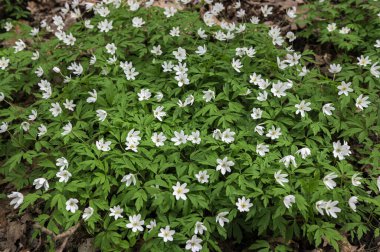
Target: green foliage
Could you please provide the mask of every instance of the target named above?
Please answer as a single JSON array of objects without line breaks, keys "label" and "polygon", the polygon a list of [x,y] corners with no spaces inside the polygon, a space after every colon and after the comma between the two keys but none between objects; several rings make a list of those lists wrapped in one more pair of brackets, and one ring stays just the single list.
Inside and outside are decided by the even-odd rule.
[{"label": "green foliage", "polygon": [[[379,80],[366,68],[362,68],[351,62],[342,63],[343,70],[333,76],[323,74],[316,67],[304,76],[300,75],[301,67],[313,63],[313,52],[305,51],[298,62],[283,69],[279,68],[277,59],[289,59],[289,51],[273,44],[265,25],[247,24],[245,30],[226,42],[215,39],[214,34],[221,29],[216,26],[208,27],[199,18],[198,13],[183,11],[166,20],[162,9],[153,7],[132,12],[123,7],[115,8],[109,5],[111,12],[106,20],[113,20],[113,27],[108,33],[100,32],[97,26],[104,18],[98,15],[91,19],[96,28],[86,29],[82,20],[70,27],[66,34],[72,33],[76,40],[73,46],[66,45],[56,38],[42,41],[47,32],[43,29],[36,38],[30,35],[31,27],[21,26],[22,34],[6,33],[0,35],[0,39],[12,36],[27,42],[27,49],[16,53],[13,48],[1,48],[0,56],[10,60],[9,66],[0,71],[1,90],[6,98],[0,104],[0,117],[9,125],[0,137],[1,174],[19,191],[32,186],[35,179],[44,178],[49,182],[49,190],[41,188],[24,196],[20,211],[38,205],[42,213],[34,220],[57,234],[82,221],[88,233],[95,236],[95,244],[103,251],[127,251],[138,246],[141,251],[182,251],[188,239],[193,236],[195,223],[200,222],[208,229],[201,235],[203,251],[222,251],[220,241],[226,239],[247,243],[253,251],[288,251],[287,241],[307,238],[310,243],[319,246],[325,240],[337,250],[343,232],[350,234],[350,239],[359,239],[373,228],[371,223],[380,216],[379,190],[376,180],[379,175]],[[190,85],[179,86],[173,72],[162,72],[162,65],[166,60],[178,64],[173,54],[180,47],[186,49],[187,55],[185,61]],[[315,204],[319,201],[339,201],[337,217],[319,214]],[[188,142],[177,146],[170,139],[182,130],[188,135],[199,130],[201,143]],[[238,59],[235,48],[252,47],[257,51],[254,57],[241,56],[242,67],[238,73],[231,65],[232,59]],[[333,142],[344,141],[350,143],[352,155],[343,160],[334,157]],[[66,182],[59,182],[57,160],[63,157],[69,161],[65,169],[73,175]],[[144,221],[144,232],[134,232],[125,226],[132,221],[126,217],[139,214]],[[133,129],[140,131],[137,152],[125,148],[128,134]],[[178,182],[187,184],[187,200],[176,200],[172,189]],[[119,64],[126,61],[131,62],[138,73],[135,79],[128,79]],[[230,172],[223,173],[217,169],[217,160],[225,157],[234,162]],[[222,132],[228,129],[236,133],[231,144],[216,138],[217,128]],[[176,231],[173,242],[165,242],[157,235],[167,226]],[[353,93],[338,96],[337,87],[343,81],[352,82]],[[253,72],[268,81],[268,87],[261,89],[249,81]],[[323,182],[323,177],[333,172],[337,175],[335,189],[329,190]],[[157,147],[151,139],[154,132],[162,132],[168,138],[163,146]],[[304,100],[311,103],[311,109],[302,118],[295,106]],[[271,90],[279,83],[290,86],[283,97],[276,97]],[[248,212],[240,212],[235,204],[244,197],[251,200]],[[42,97],[41,79],[51,82],[52,94],[48,97]],[[369,97],[370,105],[361,110],[355,101],[361,93]],[[110,42],[116,45],[116,63],[109,63],[110,55],[105,48]],[[282,185],[273,177],[280,170],[287,174],[289,182]],[[114,219],[109,209],[119,205],[123,210],[123,218]],[[281,129],[282,134],[277,140],[265,135],[273,127]],[[67,201],[77,198],[79,209],[73,212],[67,211]],[[67,68],[74,62],[82,65],[83,73],[76,75]],[[159,106],[163,106],[166,116],[160,121],[152,113]],[[206,170],[209,178],[207,183],[199,183],[195,175]],[[285,165],[279,160],[291,154],[298,165]],[[256,145],[266,142],[270,152],[260,156]],[[132,27],[132,19],[137,16],[147,22],[140,28]],[[326,115],[321,107],[330,102],[335,108],[331,116]],[[357,212],[351,209],[348,202],[352,196],[358,196]],[[100,151],[99,139],[111,142],[109,151]],[[225,211],[227,220],[222,227],[216,220],[216,216]],[[62,105],[62,112],[52,116],[52,102]],[[253,108],[260,108],[264,113],[255,121],[251,115]],[[90,207],[95,211],[87,220],[82,220],[84,209]],[[268,237],[283,237],[284,244],[270,244]],[[303,159],[297,151],[306,147],[310,149],[311,155]],[[293,195],[295,203],[288,208],[284,204],[284,197]],[[352,186],[352,177],[357,173],[361,174],[360,186]],[[153,96],[148,99],[141,99],[141,89],[149,89]],[[214,91],[216,96],[206,103],[203,91]],[[73,112],[67,109],[62,104],[72,99],[76,106]],[[168,34],[173,27],[180,27],[180,37],[173,37]],[[105,110],[108,114],[104,121],[99,121],[97,109]],[[89,93],[97,90],[97,102],[88,102]],[[158,226],[148,232],[146,225],[154,218]],[[150,50],[160,44],[163,55],[154,55]],[[194,53],[203,44],[208,48],[204,56]],[[204,29],[209,38],[201,39],[197,33],[198,28]],[[261,101],[256,98],[266,88],[268,99]],[[132,175],[136,182],[127,183],[121,180],[127,175]],[[63,127],[70,122],[73,129],[63,136]],[[179,99],[183,102],[190,97],[190,103],[183,107],[177,104]],[[33,109],[39,113],[35,120],[29,120]],[[44,71],[40,78],[34,73],[40,66]],[[34,51],[39,51],[39,59],[31,60]],[[24,121],[30,124],[25,131],[20,126]],[[46,126],[47,132],[41,136],[41,124]],[[353,33],[350,42],[360,43]],[[378,60],[378,56],[370,54],[373,63]],[[163,100],[152,97],[162,92]],[[93,64],[89,64],[93,55],[98,60]],[[260,125],[265,133],[260,133]]]}]

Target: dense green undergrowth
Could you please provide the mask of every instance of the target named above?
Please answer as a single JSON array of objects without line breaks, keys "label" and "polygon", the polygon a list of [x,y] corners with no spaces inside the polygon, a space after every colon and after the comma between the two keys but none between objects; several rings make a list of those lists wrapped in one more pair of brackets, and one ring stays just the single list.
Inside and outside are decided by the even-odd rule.
[{"label": "dense green undergrowth", "polygon": [[[348,238],[351,243],[369,232],[379,235],[378,220],[380,213],[379,90],[378,49],[372,45],[360,43],[358,47],[365,49],[359,59],[347,57],[339,58],[323,72],[313,66],[314,57],[312,51],[296,52],[289,47],[292,34],[284,36],[279,27],[251,23],[212,25],[207,12],[205,25],[196,12],[167,10],[154,7],[134,8],[133,2],[119,6],[115,0],[93,7],[97,13],[91,20],[81,20],[64,32],[64,22],[56,17],[52,26],[44,24],[39,31],[20,23],[7,24],[7,32],[0,35],[1,40],[15,40],[15,46],[0,48],[0,140],[1,173],[15,189],[7,195],[20,213],[39,208],[35,221],[57,234],[80,222],[102,251],[126,251],[137,246],[143,251],[180,251],[187,249],[194,251],[221,251],[220,241],[226,239],[246,243],[253,250],[289,251],[288,242],[306,239],[313,246],[320,246],[324,240],[336,249],[340,240]],[[273,237],[282,237],[278,245],[268,244]],[[55,32],[55,39],[45,39],[51,31]],[[350,49],[332,37],[329,41]],[[47,247],[55,248],[51,239]]]}]

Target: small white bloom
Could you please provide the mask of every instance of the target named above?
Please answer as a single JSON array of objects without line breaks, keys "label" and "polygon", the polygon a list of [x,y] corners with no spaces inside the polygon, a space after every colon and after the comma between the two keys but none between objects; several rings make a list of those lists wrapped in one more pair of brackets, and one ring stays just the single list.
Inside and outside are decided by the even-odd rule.
[{"label": "small white bloom", "polygon": [[96,146],[98,150],[106,152],[111,150],[110,145],[111,145],[111,141],[105,141],[102,137],[100,140],[96,141]]},{"label": "small white bloom", "polygon": [[332,115],[332,111],[336,110],[335,109],[335,108],[332,103],[326,103],[328,104],[323,105],[322,110],[325,115],[330,116]]},{"label": "small white bloom", "polygon": [[78,207],[77,203],[79,202],[78,200],[74,198],[70,198],[66,203],[66,210],[72,212],[70,213],[75,213],[76,211],[77,209],[78,211]]},{"label": "small white bloom", "polygon": [[296,200],[294,195],[289,195],[285,197],[284,198],[283,202],[285,206],[285,207],[289,209],[295,201]]},{"label": "small white bloom", "polygon": [[339,176],[333,172],[331,173],[330,173],[323,178],[323,182],[327,188],[327,189],[331,190],[335,188],[337,184],[336,183],[333,179],[337,178]]},{"label": "small white bloom", "polygon": [[236,71],[239,73],[241,72],[240,69],[244,66],[240,63],[242,62],[238,59],[235,60],[234,58],[232,61],[232,66],[235,70]]},{"label": "small white bloom", "polygon": [[144,224],[144,220],[141,220],[141,215],[139,214],[137,215],[129,216],[129,222],[131,223],[126,224],[126,227],[133,230],[131,231],[134,232],[143,231],[144,229],[142,225]]},{"label": "small white bloom", "polygon": [[209,182],[208,178],[209,180],[209,175],[208,175],[206,170],[202,171],[201,171],[197,174],[195,174],[196,179],[197,177],[198,182],[202,184],[204,183],[208,183]]},{"label": "small white bloom", "polygon": [[152,141],[157,147],[164,146],[164,142],[165,142],[167,138],[166,137],[163,133],[164,132],[156,133],[158,132],[154,132],[152,135],[151,139]]},{"label": "small white bloom", "polygon": [[189,192],[189,189],[186,188],[187,184],[186,183],[180,184],[180,182],[177,182],[175,186],[172,186],[173,192],[173,194],[176,198],[176,200],[183,199],[181,200],[185,200],[187,199],[186,194],[187,193]]},{"label": "small white bloom", "polygon": [[171,138],[172,143],[173,141],[175,146],[179,145],[184,144],[188,141],[187,140],[188,136],[186,135],[185,134],[183,130],[179,131],[181,132],[174,131],[174,136],[175,137]]},{"label": "small white bloom", "polygon": [[350,92],[353,92],[353,90],[354,89],[350,88],[351,84],[351,82],[345,83],[347,82],[343,81],[340,83],[342,84],[337,87],[339,91],[338,94],[339,95],[345,94],[343,95],[348,96],[349,91]]},{"label": "small white bloom", "polygon": [[63,136],[68,135],[72,130],[72,126],[71,122],[68,122],[65,126],[64,124],[63,131],[61,134]]},{"label": "small white bloom", "polygon": [[115,206],[111,208],[110,207],[110,212],[112,212],[108,215],[111,217],[113,216],[115,219],[116,221],[119,218],[123,218],[122,213],[123,213],[123,209],[118,205],[116,206]]},{"label": "small white bloom", "polygon": [[160,229],[160,233],[158,234],[158,238],[159,237],[163,238],[164,242],[173,241],[173,236],[175,233],[175,231],[170,229],[170,226],[166,226],[165,229],[163,228]]},{"label": "small white bloom", "polygon": [[88,208],[85,208],[82,215],[82,219],[85,221],[86,221],[93,215],[94,211],[95,210],[91,207],[86,207]]},{"label": "small white bloom", "polygon": [[1,70],[5,70],[9,65],[10,60],[8,58],[2,57],[0,59],[0,68]]},{"label": "small white bloom", "polygon": [[303,100],[299,103],[301,104],[296,104],[295,106],[297,109],[296,114],[301,114],[301,117],[304,117],[305,116],[305,112],[311,111],[310,105],[312,104],[310,102],[306,102]]},{"label": "small white bloom", "polygon": [[273,140],[277,139],[282,135],[281,130],[281,128],[275,128],[273,125],[272,128],[268,130],[268,134],[267,132],[266,136],[271,138]]},{"label": "small white bloom", "polygon": [[223,132],[221,138],[222,141],[226,143],[232,143],[235,139],[234,137],[236,133],[231,131],[229,128],[224,131]]},{"label": "small white bloom", "polygon": [[23,202],[24,198],[23,194],[19,192],[13,192],[10,194],[6,196],[10,199],[12,199],[10,203],[11,206],[14,205],[14,209],[18,208]]},{"label": "small white bloom", "polygon": [[92,92],[90,91],[87,93],[90,94],[90,98],[89,96],[86,101],[88,102],[86,103],[95,103],[97,99],[97,92],[94,88]]},{"label": "small white bloom", "polygon": [[247,199],[244,197],[240,198],[238,198],[238,202],[236,202],[236,205],[239,211],[242,212],[248,212],[250,207],[254,206],[252,205],[254,204],[250,203],[250,199]]},{"label": "small white bloom", "polygon": [[235,165],[236,164],[232,161],[228,160],[227,156],[222,159],[218,159],[216,160],[218,165],[217,164],[216,170],[219,171],[224,175],[227,173],[225,172],[231,172],[231,167]]},{"label": "small white bloom", "polygon": [[350,198],[348,202],[351,209],[355,212],[356,212],[356,205],[358,202],[358,198],[357,196],[354,196],[350,197]]},{"label": "small white bloom", "polygon": [[39,137],[42,136],[47,133],[47,129],[45,125],[41,124],[38,128],[39,133],[38,134]]},{"label": "small white bloom", "polygon": [[367,96],[363,96],[363,94],[360,94],[358,98],[357,97],[355,105],[359,110],[363,110],[363,109],[368,107],[368,105],[372,102],[368,101],[369,97]]},{"label": "small white bloom", "polygon": [[337,73],[341,72],[342,68],[340,64],[330,64],[328,71],[333,74],[337,74]]},{"label": "small white bloom", "polygon": [[328,201],[327,201],[325,205],[325,210],[327,215],[333,217],[333,218],[337,218],[336,212],[341,212],[341,209],[338,207],[335,206],[340,202],[336,201],[330,201],[332,200]]},{"label": "small white bloom", "polygon": [[351,154],[350,147],[345,140],[343,143],[343,146],[340,141],[336,141],[338,142],[333,142],[333,149],[334,147],[333,153],[334,157],[338,157],[339,160],[344,160],[345,158],[345,156],[349,156]]},{"label": "small white bloom", "polygon": [[296,160],[295,162],[295,157],[291,155],[286,155],[288,156],[284,156],[282,159],[281,158],[279,162],[283,163],[285,166],[286,167],[288,168],[291,162],[293,166],[296,167],[297,167]]},{"label": "small white bloom", "polygon": [[224,227],[225,222],[226,223],[229,223],[229,219],[225,217],[225,216],[229,214],[229,212],[223,212],[219,213],[216,217],[216,222],[219,223],[220,226],[223,227]]},{"label": "small white bloom", "polygon": [[295,153],[297,154],[301,154],[302,159],[304,159],[311,155],[311,150],[309,148],[305,147],[303,148],[302,148]]},{"label": "small white bloom", "polygon": [[187,250],[191,250],[191,252],[196,252],[201,251],[202,247],[201,242],[203,241],[195,235],[193,235],[191,239],[186,241],[186,244],[185,249]]},{"label": "small white bloom", "polygon": [[126,185],[127,187],[131,185],[131,184],[136,185],[136,179],[135,175],[130,173],[130,174],[125,175],[122,179],[121,181],[122,183],[126,183]]},{"label": "small white bloom", "polygon": [[66,170],[62,170],[58,172],[57,171],[56,175],[59,179],[59,182],[62,182],[67,183],[71,176],[72,176],[70,172]]},{"label": "small white bloom", "polygon": [[39,188],[44,187],[45,190],[48,190],[49,189],[49,185],[48,181],[44,178],[38,178],[33,181],[33,185],[34,185],[36,190],[41,189]]},{"label": "small white bloom", "polygon": [[277,170],[279,171],[275,172],[274,177],[277,183],[278,183],[283,186],[284,186],[284,183],[288,183],[289,182],[288,178],[287,180],[288,174],[284,174],[280,173],[283,171],[281,170]]},{"label": "small white bloom", "polygon": [[360,186],[361,184],[360,179],[361,181],[362,177],[358,177],[361,175],[359,173],[355,173],[352,177],[351,182],[352,180],[352,185],[355,186]]},{"label": "small white bloom", "polygon": [[99,121],[103,122],[106,118],[107,116],[107,112],[105,110],[99,109],[97,111],[96,109],[97,116],[99,120]]},{"label": "small white bloom", "polygon": [[260,143],[258,145],[257,143],[256,149],[256,153],[263,157],[264,156],[269,152],[269,145],[264,144]]},{"label": "small white bloom", "polygon": [[51,103],[52,108],[48,110],[52,113],[52,114],[55,118],[56,117],[63,112],[62,111],[62,110],[59,104],[60,103]]}]

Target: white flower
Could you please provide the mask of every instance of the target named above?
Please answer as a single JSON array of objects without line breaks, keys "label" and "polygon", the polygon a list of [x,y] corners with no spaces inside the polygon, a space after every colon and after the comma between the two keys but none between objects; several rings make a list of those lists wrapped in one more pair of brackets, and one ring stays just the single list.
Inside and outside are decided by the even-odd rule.
[{"label": "white flower", "polygon": [[75,62],[73,62],[67,69],[71,71],[76,75],[81,75],[83,72],[83,68],[81,64],[80,63],[78,64]]},{"label": "white flower", "polygon": [[138,28],[142,27],[145,23],[145,21],[143,21],[143,19],[139,17],[134,17],[132,20],[132,26]]},{"label": "white flower", "polygon": [[90,60],[89,64],[92,65],[94,65],[95,64],[97,59],[95,55],[92,55],[90,59]]},{"label": "white flower", "polygon": [[335,108],[332,103],[328,103],[324,105],[323,104],[322,110],[324,114],[330,116],[332,115],[332,111],[336,110],[335,109]]},{"label": "white flower", "polygon": [[357,57],[358,63],[356,63],[360,66],[365,67],[368,65],[372,64],[372,62],[369,58],[369,56],[364,57],[362,54],[360,57]]},{"label": "white flower", "polygon": [[330,33],[331,32],[337,29],[336,23],[330,23],[332,24],[328,24],[327,29]]},{"label": "white flower", "polygon": [[157,92],[157,95],[156,93],[155,97],[159,103],[163,98],[163,93],[161,92]]},{"label": "white flower", "polygon": [[123,218],[122,213],[123,213],[123,209],[118,205],[116,206],[115,206],[112,208],[110,208],[110,212],[112,212],[108,215],[111,217],[113,216],[115,219],[116,221],[119,218]]},{"label": "white flower", "polygon": [[273,125],[272,128],[268,130],[268,134],[267,132],[266,137],[270,137],[273,140],[277,139],[282,135],[281,130],[281,128],[275,128]]},{"label": "white flower", "polygon": [[318,212],[322,215],[324,215],[323,209],[324,211],[326,204],[326,202],[322,200],[319,201],[317,201],[316,204],[316,208]]},{"label": "white flower", "polygon": [[38,128],[39,133],[38,134],[39,137],[42,136],[47,133],[47,129],[45,125],[41,124]]},{"label": "white flower", "polygon": [[52,108],[48,110],[52,113],[52,114],[55,118],[56,117],[63,112],[62,111],[62,110],[59,104],[60,103],[51,103]]},{"label": "white flower", "polygon": [[173,7],[165,7],[164,15],[168,18],[174,16],[174,15],[177,11],[178,10]]},{"label": "white flower", "polygon": [[229,219],[225,217],[225,216],[229,214],[229,212],[223,212],[219,213],[216,217],[216,222],[219,223],[220,226],[223,227],[224,227],[225,222],[226,223],[229,223]]},{"label": "white flower", "polygon": [[30,111],[32,112],[32,114],[28,116],[28,120],[33,121],[37,118],[37,111],[35,110]]},{"label": "white flower", "polygon": [[201,28],[200,27],[197,31],[198,36],[203,39],[206,39],[207,37],[206,33],[205,35],[205,30],[204,30]]},{"label": "white flower", "polygon": [[229,128],[227,129],[222,133],[221,140],[226,143],[232,143],[235,139],[234,140],[234,135],[237,133],[233,132],[232,132]]},{"label": "white flower", "polygon": [[60,169],[60,171],[61,171],[68,168],[69,164],[66,158],[62,157],[57,159],[56,160],[56,167],[57,165]]},{"label": "white flower", "polygon": [[359,173],[355,173],[352,177],[351,182],[352,180],[352,185],[355,186],[360,186],[361,184],[360,180],[363,178],[359,177],[360,174]]},{"label": "white flower", "polygon": [[[157,46],[153,46],[152,50],[151,51],[152,55],[153,54],[158,56],[163,54],[162,53],[161,46],[159,45]],[[166,63],[165,61],[164,63]]]},{"label": "white flower", "polygon": [[26,44],[20,39],[14,43],[16,44],[13,48],[15,49],[14,53],[17,53],[24,50],[26,48]]},{"label": "white flower", "polygon": [[272,13],[273,7],[271,6],[265,5],[260,8],[262,13],[264,17],[266,17],[273,14]]},{"label": "white flower", "polygon": [[296,8],[294,5],[293,7],[286,10],[287,16],[292,19],[296,18],[297,17],[296,12]]},{"label": "white flower", "polygon": [[303,66],[299,74],[300,78],[301,77],[305,76],[311,71],[307,69],[305,65],[304,68]]},{"label": "white flower", "polygon": [[113,21],[108,22],[108,20],[106,19],[98,23],[98,26],[97,26],[101,33],[102,32],[107,32],[105,33],[109,32],[112,28],[113,29],[112,23]]},{"label": "white flower", "polygon": [[91,20],[85,20],[84,25],[87,29],[93,29],[94,27],[95,26],[91,24]]},{"label": "white flower", "polygon": [[232,66],[235,70],[236,71],[240,73],[240,70],[243,66],[241,63],[240,59],[233,59],[232,62]]},{"label": "white flower", "polygon": [[1,58],[0,59],[0,68],[1,70],[5,70],[8,66],[10,61],[8,58],[3,57]]},{"label": "white flower", "polygon": [[111,145],[111,141],[105,141],[102,137],[100,140],[96,141],[96,146],[99,151],[103,151],[106,152],[111,150],[110,145]]},{"label": "white flower", "polygon": [[[377,62],[373,64],[370,69],[370,73],[377,78],[380,78],[380,70],[379,72],[380,66],[377,66],[377,63],[379,62]],[[380,40],[379,41],[380,43]]]},{"label": "white flower", "polygon": [[69,121],[63,128],[63,133],[62,131],[61,135],[64,136],[68,134],[72,131],[72,125]]},{"label": "white flower", "polygon": [[231,172],[231,168],[229,168],[235,165],[236,164],[232,161],[228,160],[227,156],[222,159],[218,159],[216,160],[218,165],[217,164],[216,170],[221,172],[223,175],[227,172]]},{"label": "white flower", "polygon": [[289,42],[293,42],[296,38],[295,34],[293,32],[289,31],[288,33],[287,31],[286,38],[288,38]]},{"label": "white flower", "polygon": [[128,173],[130,174],[128,174],[124,176],[123,177],[121,181],[123,183],[125,182],[127,187],[131,185],[131,184],[136,185],[136,178],[134,174]]},{"label": "white flower", "polygon": [[10,203],[11,206],[14,205],[14,209],[18,208],[23,202],[24,198],[23,194],[19,192],[13,192],[10,194],[6,196],[10,199],[12,199]]},{"label": "white flower", "polygon": [[253,107],[251,116],[254,120],[259,119],[260,119],[262,115],[263,111],[259,108],[254,108]]},{"label": "white flower", "polygon": [[277,170],[279,171],[275,172],[274,177],[277,183],[278,183],[283,186],[284,186],[284,183],[288,183],[289,182],[288,178],[287,180],[288,174],[284,174],[280,173],[283,171],[281,170]]},{"label": "white flower", "polygon": [[67,98],[64,104],[63,102],[64,107],[69,110],[71,111],[75,111],[74,110],[76,106],[76,103],[75,105],[73,100],[68,100]]},{"label": "white flower", "polygon": [[195,235],[193,235],[191,239],[186,241],[186,244],[185,249],[187,250],[191,250],[193,252],[197,252],[201,250],[202,249],[202,245],[201,244],[202,240],[200,239]]},{"label": "white flower", "polygon": [[309,148],[305,147],[303,148],[302,148],[295,153],[297,154],[301,154],[302,159],[304,159],[308,157],[310,154],[311,156],[311,150]]},{"label": "white flower", "polygon": [[349,87],[351,86],[351,82],[346,83],[345,81],[342,81],[340,86],[337,87],[339,91],[338,94],[339,95],[345,94],[343,95],[348,96],[348,93],[353,91],[353,89]]},{"label": "white flower", "polygon": [[360,94],[358,98],[357,97],[355,106],[360,110],[364,110],[363,109],[368,107],[368,105],[372,102],[368,101],[369,97],[367,96],[363,96],[363,94]]},{"label": "white flower", "polygon": [[162,106],[158,106],[157,108],[153,110],[154,117],[158,119],[160,121],[162,121],[162,117],[166,116],[166,112],[162,110],[165,108]]},{"label": "white flower", "polygon": [[376,48],[380,48],[380,39],[378,40],[376,40],[376,44],[373,46]]},{"label": "white flower", "polygon": [[288,155],[286,156],[279,160],[281,161],[278,162],[282,162],[285,166],[286,167],[288,168],[291,162],[293,166],[296,167],[297,167],[296,160],[295,162],[295,157],[291,155]]},{"label": "white flower", "polygon": [[0,102],[2,102],[5,98],[5,96],[3,92],[0,92]]},{"label": "white flower", "polygon": [[149,89],[143,89],[137,94],[139,98],[138,99],[139,101],[148,100],[150,99],[151,95],[151,93]]},{"label": "white flower", "polygon": [[204,183],[208,183],[209,175],[208,175],[206,170],[202,171],[201,171],[197,174],[195,174],[196,179],[197,177],[198,182],[202,184]]},{"label": "white flower", "polygon": [[342,68],[340,64],[330,64],[328,71],[333,74],[335,74],[341,72]]},{"label": "white flower", "polygon": [[341,209],[338,207],[335,206],[340,202],[336,201],[332,201],[330,200],[326,202],[325,205],[324,209],[325,209],[327,215],[333,217],[333,218],[337,218],[336,212],[341,212]]},{"label": "white flower", "polygon": [[299,103],[301,104],[296,104],[295,106],[297,109],[296,114],[301,114],[301,117],[304,117],[305,116],[305,112],[307,112],[311,110],[310,106],[311,104],[310,102],[306,102],[303,100]]},{"label": "white flower", "polygon": [[258,145],[257,143],[256,149],[256,153],[263,157],[264,156],[265,156],[268,151],[269,153],[269,145],[264,144],[260,143]]},{"label": "white flower", "polygon": [[94,211],[95,210],[91,207],[86,207],[88,208],[85,208],[82,215],[82,219],[85,221],[86,221],[93,215]]},{"label": "white flower", "polygon": [[74,198],[69,198],[71,199],[67,200],[66,205],[66,210],[72,212],[70,213],[75,213],[76,211],[77,209],[78,211],[78,207],[77,203],[79,202],[78,200]]},{"label": "white flower", "polygon": [[333,179],[337,178],[339,176],[337,175],[333,172],[331,173],[330,173],[323,178],[323,182],[327,188],[327,189],[331,190],[335,188],[337,184],[336,183]]},{"label": "white flower", "polygon": [[6,122],[2,122],[1,126],[0,127],[0,134],[6,132],[8,128],[8,123]]},{"label": "white flower", "polygon": [[90,94],[90,98],[89,96],[86,101],[88,102],[86,103],[95,103],[97,99],[97,92],[94,88],[92,92],[91,91],[87,92]]},{"label": "white flower", "polygon": [[129,222],[131,223],[126,224],[126,227],[132,229],[132,232],[143,231],[143,229],[144,229],[142,225],[144,224],[144,220],[141,220],[141,215],[139,214],[137,215],[129,216]]},{"label": "white flower", "polygon": [[62,182],[67,183],[71,176],[72,176],[71,173],[66,170],[62,170],[58,172],[57,171],[56,175],[59,179],[59,182]]},{"label": "white flower", "polygon": [[48,181],[44,178],[38,178],[33,181],[33,185],[35,186],[36,190],[41,189],[39,188],[44,187],[45,191],[49,189],[49,185]]},{"label": "white flower", "polygon": [[176,198],[176,200],[183,199],[181,200],[185,200],[187,199],[186,194],[187,193],[189,192],[189,189],[186,188],[187,184],[186,183],[180,184],[180,182],[176,182],[178,183],[174,186],[172,186],[173,192],[173,194]]},{"label": "white flower", "polygon": [[99,109],[97,111],[96,109],[97,116],[99,120],[99,121],[103,122],[106,118],[107,116],[107,112],[105,110]]},{"label": "white flower", "polygon": [[13,27],[13,26],[11,22],[6,22],[4,26],[4,28],[8,33]]},{"label": "white flower", "polygon": [[206,90],[208,91],[202,91],[204,95],[203,96],[202,98],[207,102],[209,102],[213,99],[215,99],[215,92],[211,90]]},{"label": "white flower", "polygon": [[264,133],[264,129],[266,129],[262,126],[260,125],[262,124],[258,124],[257,126],[256,124],[254,131],[260,135],[263,135]]},{"label": "white flower", "polygon": [[170,33],[169,34],[173,37],[179,37],[180,36],[180,32],[179,27],[173,27],[170,31]]},{"label": "white flower", "polygon": [[380,175],[377,179],[377,185],[379,192],[380,190]]},{"label": "white flower", "polygon": [[24,121],[24,122],[21,123],[21,128],[26,132],[29,130],[30,126],[29,122]]},{"label": "white flower", "polygon": [[162,65],[163,71],[164,72],[171,72],[174,66],[171,61],[164,61]]},{"label": "white flower", "polygon": [[206,232],[207,230],[207,229],[205,225],[201,222],[197,221],[195,225],[194,234],[198,234],[198,232],[201,236],[205,230]]},{"label": "white flower", "polygon": [[117,48],[114,43],[108,43],[105,48],[106,48],[107,53],[112,54],[110,55],[114,55],[117,49]]},{"label": "white flower", "polygon": [[258,17],[254,16],[252,16],[250,20],[251,23],[253,24],[257,24],[261,21],[260,20]]},{"label": "white flower", "polygon": [[236,205],[239,211],[242,212],[248,212],[250,207],[254,206],[252,205],[254,204],[250,203],[250,199],[247,199],[244,197],[240,198],[238,198],[238,202],[236,202]]},{"label": "white flower", "polygon": [[285,207],[289,209],[292,205],[294,202],[295,204],[295,196],[293,195],[289,195],[285,197],[284,198],[283,202],[285,206]]},{"label": "white flower", "polygon": [[157,226],[156,221],[157,220],[151,220],[149,224],[145,226],[149,229],[148,233],[149,232],[154,228]]},{"label": "white flower", "polygon": [[160,229],[160,233],[158,234],[158,238],[159,237],[163,238],[164,242],[173,241],[173,236],[175,233],[175,231],[170,229],[170,226],[166,226],[165,229],[163,228]]},{"label": "white flower", "polygon": [[[176,59],[180,62],[181,62],[186,59],[186,50],[180,47],[176,50],[178,51],[173,51],[173,54]],[[186,65],[185,66],[186,68]]]},{"label": "white flower", "polygon": [[197,47],[197,51],[194,52],[197,53],[199,55],[204,55],[207,51],[207,49],[205,45],[201,46],[199,46]]},{"label": "white flower", "polygon": [[152,135],[151,139],[152,141],[157,147],[164,146],[164,142],[165,142],[167,138],[166,137],[163,133],[164,132],[156,133],[158,132],[154,132]]},{"label": "white flower", "polygon": [[185,144],[187,141],[188,136],[186,135],[185,134],[183,130],[179,131],[181,132],[174,131],[174,133],[175,137],[171,138],[171,141],[174,142],[174,145],[178,145]]},{"label": "white flower", "polygon": [[348,203],[351,209],[355,212],[356,212],[356,205],[358,202],[358,198],[357,196],[353,196],[349,199]]},{"label": "white flower", "polygon": [[200,144],[201,140],[200,136],[200,132],[198,130],[194,132],[190,132],[192,133],[187,137],[187,140],[192,142],[194,144]]},{"label": "white flower", "polygon": [[339,160],[344,160],[345,158],[345,156],[349,156],[351,154],[350,147],[345,140],[343,143],[343,145],[339,142],[341,141],[336,141],[338,142],[333,142],[333,149],[334,147],[333,153],[334,157],[338,157]]},{"label": "white flower", "polygon": [[340,34],[347,34],[352,30],[350,28],[346,27],[342,27],[339,31]]}]

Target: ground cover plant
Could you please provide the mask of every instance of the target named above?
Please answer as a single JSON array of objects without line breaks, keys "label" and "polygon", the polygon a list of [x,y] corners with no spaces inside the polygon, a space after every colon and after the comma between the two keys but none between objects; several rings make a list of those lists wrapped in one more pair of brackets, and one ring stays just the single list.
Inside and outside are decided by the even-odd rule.
[{"label": "ground cover plant", "polygon": [[[291,241],[306,239],[313,246],[330,245],[337,250],[343,241],[355,242],[370,232],[379,237],[380,196],[379,143],[379,85],[378,46],[358,46],[359,57],[344,56],[335,58],[324,72],[315,67],[313,51],[297,52],[291,47],[297,36],[292,32],[285,32],[275,25],[267,26],[259,20],[271,15],[270,6],[261,6],[261,17],[244,18],[244,13],[235,4],[241,23],[220,22],[217,18],[224,8],[223,4],[208,2],[202,17],[195,11],[153,7],[153,1],[144,3],[107,0],[97,4],[73,2],[66,5],[51,23],[44,21],[36,28],[14,21],[6,22],[1,39],[14,41],[13,45],[0,48],[0,142],[1,172],[5,182],[12,184],[13,190],[3,195],[20,214],[33,210],[35,214],[35,236],[48,233],[46,248],[53,250],[58,244],[57,235],[81,227],[95,239],[95,245],[102,251],[130,251],[134,248],[144,251],[223,251],[221,240],[227,240],[245,244],[253,251],[291,251]],[[74,25],[66,27],[64,20],[70,15],[78,19]],[[290,19],[296,19],[296,10],[292,8],[286,11]],[[380,11],[376,1],[370,8],[375,16]],[[378,27],[380,18],[370,24]]]}]

